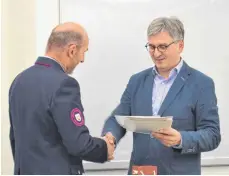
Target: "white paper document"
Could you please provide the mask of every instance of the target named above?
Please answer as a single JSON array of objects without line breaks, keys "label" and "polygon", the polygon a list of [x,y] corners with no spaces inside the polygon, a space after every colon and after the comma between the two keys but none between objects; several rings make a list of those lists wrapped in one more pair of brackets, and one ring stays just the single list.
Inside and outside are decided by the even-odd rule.
[{"label": "white paper document", "polygon": [[157,131],[163,128],[170,128],[172,124],[173,120],[173,117],[171,116],[164,117],[156,116],[122,116],[116,115],[115,117],[118,123],[124,128],[128,131],[142,133],[149,134],[149,133]]}]

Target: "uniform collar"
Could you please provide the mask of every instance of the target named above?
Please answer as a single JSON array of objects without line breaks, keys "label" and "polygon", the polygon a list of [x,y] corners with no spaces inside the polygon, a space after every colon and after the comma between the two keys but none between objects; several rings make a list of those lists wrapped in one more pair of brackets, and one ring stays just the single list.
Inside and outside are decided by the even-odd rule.
[{"label": "uniform collar", "polygon": [[64,72],[65,72],[64,69],[59,62],[52,58],[47,56],[41,56],[39,57],[38,57],[35,63],[35,65],[39,65],[42,66],[50,68],[49,67],[59,70],[60,70]]}]

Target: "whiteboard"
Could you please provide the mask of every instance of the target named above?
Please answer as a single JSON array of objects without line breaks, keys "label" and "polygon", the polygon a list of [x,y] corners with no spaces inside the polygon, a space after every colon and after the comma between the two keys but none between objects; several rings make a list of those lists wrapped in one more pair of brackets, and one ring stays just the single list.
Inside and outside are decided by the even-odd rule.
[{"label": "whiteboard", "polygon": [[[228,126],[229,122],[229,113],[227,105],[229,84],[227,76],[229,71],[226,67],[229,62],[229,21],[228,0],[162,0],[158,1],[154,0],[60,0],[60,22],[72,21],[80,23],[86,28],[90,39],[89,50],[86,56],[84,64],[78,65],[72,76],[79,81],[81,89],[82,101],[85,111],[86,124],[89,128],[92,135],[96,136],[100,135],[104,121],[119,102],[122,94],[131,75],[147,68],[152,67],[153,63],[144,46],[147,41],[146,31],[148,26],[153,19],[160,16],[176,16],[183,21],[185,29],[185,48],[182,55],[185,61],[191,66],[201,71],[214,79],[216,87],[216,92],[218,99],[222,138],[221,144],[216,150],[202,154],[202,165],[224,165],[229,164],[229,130]],[[132,134],[128,133],[121,141],[115,153],[115,160],[104,164],[96,164],[88,162],[83,163],[86,169],[119,169],[128,167],[128,163],[132,149]]]}]

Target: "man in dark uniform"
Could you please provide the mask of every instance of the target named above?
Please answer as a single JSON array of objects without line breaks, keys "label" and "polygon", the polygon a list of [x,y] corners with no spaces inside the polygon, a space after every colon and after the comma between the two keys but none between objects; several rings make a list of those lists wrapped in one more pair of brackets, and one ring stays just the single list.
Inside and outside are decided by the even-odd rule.
[{"label": "man in dark uniform", "polygon": [[15,166],[14,170],[14,174],[39,174],[43,174],[47,175],[52,174],[57,175],[61,174],[65,175],[70,174],[83,174],[84,170],[82,164],[82,160],[102,163],[108,160],[113,159],[114,145],[109,143],[106,138],[96,138],[91,136],[88,129],[85,125],[85,121],[83,113],[84,109],[81,103],[80,90],[78,82],[73,78],[68,76],[80,62],[84,62],[84,54],[88,49],[89,40],[86,32],[80,24],[70,23],[63,23],[54,28],[49,38],[45,56],[38,58],[34,65],[24,71],[17,76],[10,87],[9,96],[10,130],[10,139]]}]

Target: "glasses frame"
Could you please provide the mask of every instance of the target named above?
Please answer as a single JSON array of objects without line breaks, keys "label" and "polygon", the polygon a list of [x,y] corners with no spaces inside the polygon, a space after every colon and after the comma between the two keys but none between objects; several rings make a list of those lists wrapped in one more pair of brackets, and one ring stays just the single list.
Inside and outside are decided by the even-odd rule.
[{"label": "glasses frame", "polygon": [[[157,46],[153,46],[155,47],[153,51],[149,51],[151,50],[147,48],[151,45],[148,43],[146,44],[145,47],[148,52],[150,52],[154,53],[156,49],[160,52],[162,53],[167,52],[165,51],[169,48],[168,47],[177,42],[181,40],[176,40],[174,41],[173,41],[170,43],[166,45],[162,44],[161,44]],[[161,46],[165,46],[166,47],[165,50],[162,50],[158,48]]]}]

